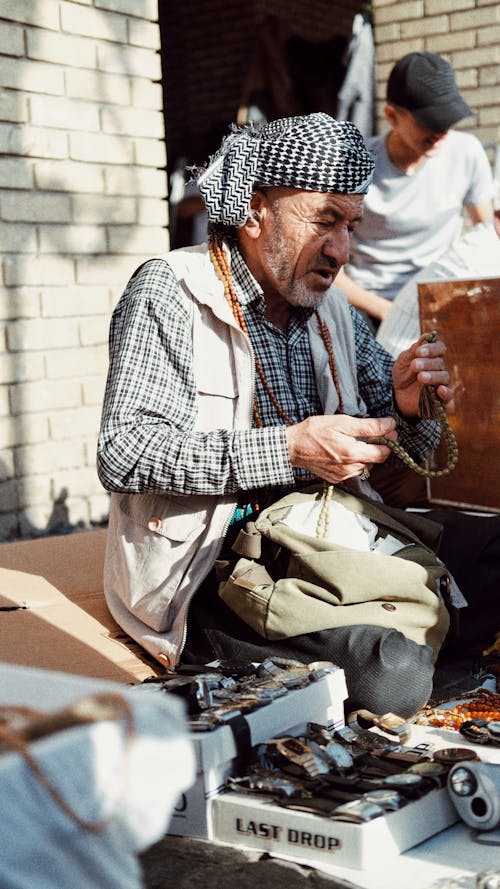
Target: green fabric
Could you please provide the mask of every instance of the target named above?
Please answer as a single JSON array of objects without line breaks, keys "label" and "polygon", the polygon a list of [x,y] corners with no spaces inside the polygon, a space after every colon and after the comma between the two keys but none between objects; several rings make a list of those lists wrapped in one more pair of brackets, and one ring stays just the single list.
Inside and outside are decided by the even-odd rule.
[{"label": "green fabric", "polygon": [[[408,514],[352,495],[338,488],[333,489],[332,498],[354,512],[362,513],[376,522],[382,535],[390,533],[405,545],[395,556],[344,548],[319,538],[302,534],[285,525],[282,521],[294,504],[310,498],[321,499],[321,489],[315,487],[291,494],[264,510],[251,529],[252,537],[261,536],[263,554],[260,560],[241,558],[235,563],[230,575],[219,587],[219,595],[233,611],[264,638],[281,639],[334,627],[367,624],[396,629],[419,644],[427,644],[433,649],[434,660],[449,628],[449,615],[437,592],[441,577],[447,577],[447,569],[439,563],[432,546],[439,544],[440,526],[418,515],[410,514],[411,529],[401,522]],[[422,542],[422,537],[433,545]]]}]

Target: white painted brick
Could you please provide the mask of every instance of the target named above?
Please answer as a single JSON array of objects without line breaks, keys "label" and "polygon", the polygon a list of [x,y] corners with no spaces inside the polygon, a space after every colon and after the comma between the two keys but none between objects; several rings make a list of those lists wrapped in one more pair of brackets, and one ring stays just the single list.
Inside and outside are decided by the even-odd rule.
[{"label": "white painted brick", "polygon": [[140,46],[156,50],[160,50],[161,46],[161,38],[159,24],[131,18],[129,21],[128,41],[131,45]]},{"label": "white painted brick", "polygon": [[400,21],[408,21],[411,19],[422,19],[424,12],[424,4],[423,0],[409,0],[409,2],[401,2],[393,3],[387,7],[377,8],[376,24]]},{"label": "white painted brick", "polygon": [[81,403],[81,386],[77,380],[61,380],[57,381],[49,381],[29,382],[10,386],[10,396],[13,415],[29,413],[50,412],[60,409],[75,408]]},{"label": "white painted brick", "polygon": [[19,527],[18,522],[17,513],[7,513],[4,515],[0,515],[0,540],[4,542],[18,538]]},{"label": "white painted brick", "polygon": [[71,527],[86,528],[89,524],[89,512],[87,500],[80,498],[76,498],[69,496],[66,501],[67,519]]},{"label": "white painted brick", "polygon": [[14,458],[12,449],[5,449],[0,452],[0,480],[3,481],[13,477],[15,473],[14,468]]},{"label": "white painted brick", "polygon": [[164,141],[147,139],[134,139],[134,162],[140,166],[151,166],[159,168],[166,166],[166,147]]},{"label": "white painted brick", "polygon": [[104,190],[106,194],[114,194],[157,197],[159,195],[167,195],[168,189],[167,175],[164,170],[128,166],[126,167],[109,167],[104,170]]},{"label": "white painted brick", "polygon": [[0,120],[21,123],[27,122],[29,118],[27,97],[18,91],[0,89]]},{"label": "white painted brick", "polygon": [[42,354],[38,353],[24,353],[18,354],[4,353],[0,355],[0,384],[34,381],[43,379],[44,375],[44,359]]},{"label": "white painted brick", "polygon": [[94,41],[83,38],[77,38],[72,36],[41,31],[28,30],[26,34],[27,44],[27,56],[32,59],[50,62],[54,64],[66,65],[85,68],[94,68],[96,64],[96,46]]},{"label": "white painted brick", "polygon": [[139,48],[130,46],[118,48],[110,44],[98,44],[97,48],[98,66],[102,70],[114,73],[127,73],[132,76],[139,76],[159,81],[162,75],[160,56],[152,50]]},{"label": "white painted brick", "polygon": [[497,43],[500,39],[500,25],[496,26],[490,27],[489,28],[480,30],[477,33],[477,41],[479,46],[484,46],[489,45],[492,43]]},{"label": "white painted brick", "polygon": [[433,34],[447,34],[449,30],[449,21],[446,15],[427,17],[419,21],[401,22],[401,36],[403,39],[420,36],[428,37]]},{"label": "white painted brick", "polygon": [[80,223],[100,223],[104,222],[111,223],[115,222],[132,223],[136,222],[136,203],[133,198],[121,196],[76,195],[72,197],[73,218]]},{"label": "white painted brick", "polygon": [[[95,346],[102,344],[107,345],[108,340],[109,320],[106,316],[102,316],[82,318],[79,325],[80,329],[80,339],[83,346]],[[101,360],[100,365],[94,367],[93,373],[105,368],[107,360],[107,349],[103,349],[101,355]]]},{"label": "white painted brick", "polygon": [[88,378],[82,381],[83,395],[83,403],[86,405],[98,405],[102,406],[104,395],[105,383],[106,377],[100,377]]},{"label": "white painted brick", "polygon": [[68,137],[65,132],[26,125],[8,124],[0,123],[0,153],[14,155],[24,155],[47,158],[66,158],[68,154]]},{"label": "white painted brick", "polygon": [[498,96],[498,86],[484,86],[471,90],[469,94],[467,90],[463,91],[464,98],[467,103],[474,107],[474,110],[478,110],[484,106],[494,106]]},{"label": "white painted brick", "polygon": [[65,73],[66,83],[66,93],[70,97],[92,100],[98,103],[131,104],[131,89],[130,82],[127,76],[113,75],[95,71],[87,71],[80,69],[67,69]]},{"label": "white painted brick", "polygon": [[[61,441],[69,439],[83,438],[93,436],[96,442],[101,413],[98,406],[88,406],[73,410],[53,412],[49,418],[50,438],[55,441]],[[88,478],[94,474],[87,470],[80,470],[80,474]],[[97,491],[96,479],[92,479],[93,484],[88,486],[88,490]],[[71,490],[75,494],[86,494],[83,488],[79,490]],[[65,483],[61,479],[61,484]]]},{"label": "white painted brick", "polygon": [[50,97],[37,95],[30,98],[31,120],[32,124],[63,129],[96,132],[100,130],[98,108],[93,104],[79,100],[73,100],[56,97]]},{"label": "white painted brick", "polygon": [[500,84],[500,65],[494,65],[492,66],[487,66],[480,69],[479,76],[479,81],[481,85],[485,85]]},{"label": "white painted brick", "polygon": [[11,254],[4,257],[4,276],[6,285],[19,286],[38,286],[42,280],[44,284],[53,284],[62,285],[74,283],[74,265],[72,260],[58,257],[43,258],[33,257],[26,258],[22,255],[16,256]]},{"label": "white painted brick", "polygon": [[462,68],[473,68],[488,64],[496,64],[500,62],[500,48],[497,44],[485,47],[468,50],[466,49],[453,53],[451,60],[453,66],[456,70]]},{"label": "white painted brick", "polygon": [[134,78],[131,83],[132,91],[132,99],[130,103],[135,107],[140,108],[150,108],[160,110],[163,108],[163,93],[161,84],[138,78]]},{"label": "white painted brick", "polygon": [[[18,490],[19,485],[18,480],[10,479],[7,481],[2,481],[0,484],[0,511],[3,513],[9,513],[17,509],[19,504]],[[0,467],[1,465],[1,456],[0,458]]]},{"label": "white painted brick", "polygon": [[126,44],[128,38],[127,17],[100,10],[62,2],[61,7],[61,25],[63,31],[78,35],[113,41]]},{"label": "white painted brick", "polygon": [[36,319],[20,320],[10,325],[7,330],[7,340],[9,351],[16,352],[21,352],[33,350],[40,350],[61,349],[78,345],[78,324],[76,319],[70,318]]},{"label": "white painted brick", "polygon": [[109,248],[112,253],[118,253],[120,252],[133,254],[150,252],[151,254],[162,253],[168,251],[168,236],[165,228],[142,227],[132,226],[108,226],[108,238]]},{"label": "white painted brick", "polygon": [[109,495],[103,493],[92,496],[88,499],[89,513],[91,523],[96,524],[101,524],[107,522],[109,515],[110,502]]},{"label": "white painted brick", "polygon": [[0,447],[7,447],[11,448],[17,445],[47,441],[49,435],[48,426],[48,420],[46,416],[42,414],[25,414],[15,417],[10,417],[8,422],[0,423]]},{"label": "white painted brick", "polygon": [[[479,122],[481,126],[487,126],[496,125],[500,128],[500,109],[496,106],[491,106],[493,107],[481,109],[479,115]],[[499,141],[497,133],[493,139],[494,143]],[[484,141],[487,141],[485,137]]]},{"label": "white painted brick", "polygon": [[0,243],[4,251],[15,252],[31,253],[36,251],[37,246],[36,227],[33,225],[18,224],[14,223],[4,224],[0,222]]},{"label": "white painted brick", "polygon": [[475,0],[425,0],[424,8],[426,17],[451,12],[456,12],[457,10],[472,9],[475,7]]},{"label": "white painted brick", "polygon": [[77,378],[88,375],[95,375],[106,373],[108,361],[108,351],[106,337],[109,326],[109,318],[105,317],[101,323],[101,330],[105,332],[105,337],[100,339],[101,345],[84,347],[80,345],[78,349],[60,349],[48,351],[45,358],[46,375],[48,379]]},{"label": "white painted brick", "polygon": [[152,198],[139,198],[137,202],[137,220],[139,224],[148,225],[155,225],[164,226],[168,224],[168,202]]},{"label": "white painted brick", "polygon": [[1,18],[33,25],[54,30],[59,30],[59,4],[54,0],[46,0],[42,3],[33,2],[33,0],[2,0],[0,14],[1,12]]},{"label": "white painted brick", "polygon": [[29,287],[13,288],[0,288],[0,319],[7,319],[37,317],[40,315],[40,289],[37,287]]},{"label": "white painted brick", "polygon": [[5,417],[10,414],[10,407],[8,385],[6,384],[1,386],[0,387],[0,416]]},{"label": "white painted brick", "polygon": [[45,225],[40,226],[40,253],[102,253],[106,251],[106,231],[104,226],[72,225]]},{"label": "white painted brick", "polygon": [[461,31],[459,32],[452,32],[448,34],[429,36],[426,41],[426,46],[429,51],[438,53],[444,55],[458,49],[465,49],[474,47],[476,45],[475,34],[473,31]]},{"label": "white painted brick", "polygon": [[104,108],[101,113],[102,130],[106,133],[112,133],[136,136],[147,136],[153,138],[164,138],[164,123],[163,114],[157,111],[133,108],[120,108]]},{"label": "white painted brick", "polygon": [[49,442],[42,444],[21,446],[16,449],[15,458],[16,469],[19,475],[27,475],[43,473],[66,469],[76,468],[83,464],[83,453],[80,443],[76,441],[72,442],[71,448],[67,447],[62,448],[58,442]]},{"label": "white painted brick", "polygon": [[0,26],[0,53],[12,56],[22,56],[24,53],[24,33],[22,28],[17,25],[9,25],[4,22]]},{"label": "white painted brick", "polygon": [[33,170],[36,187],[43,190],[73,192],[103,193],[103,171],[100,166],[91,164],[65,160],[47,162],[42,160],[34,162]]},{"label": "white painted brick", "polygon": [[34,181],[32,164],[23,159],[16,158],[0,157],[0,187],[28,189],[33,188]]},{"label": "white painted brick", "polygon": [[134,158],[134,144],[130,139],[109,135],[95,134],[85,135],[72,132],[69,136],[69,152],[71,159],[79,161],[108,163],[109,164],[123,164],[132,163]]},{"label": "white painted brick", "polygon": [[88,496],[89,494],[96,495],[102,494],[102,487],[99,483],[95,469],[84,465],[81,469],[71,469],[59,472],[57,470],[53,473],[52,480],[53,491],[63,490],[65,489],[70,492],[72,498],[80,498]]},{"label": "white painted brick", "polygon": [[155,21],[158,16],[158,0],[94,0],[94,6],[101,8],[121,12],[125,14]]},{"label": "white painted brick", "polygon": [[132,271],[149,257],[142,255],[134,258],[129,256],[83,257],[76,258],[76,280],[78,284],[89,285],[93,284],[100,285],[119,285],[128,280]]},{"label": "white painted brick", "polygon": [[390,41],[398,40],[401,32],[401,26],[399,22],[397,23],[390,22],[385,25],[380,24],[377,28],[377,38],[380,45]]},{"label": "white painted brick", "polygon": [[476,9],[472,12],[457,12],[450,15],[450,22],[452,30],[457,30],[483,27],[496,24],[500,22],[500,3],[493,6],[486,7],[482,9]]},{"label": "white painted brick", "polygon": [[72,287],[44,287],[41,293],[41,316],[46,317],[65,317],[97,314],[101,312],[109,316],[109,292],[107,287],[87,287],[76,286]]},{"label": "white painted brick", "polygon": [[4,88],[11,88],[32,93],[37,92],[58,95],[64,95],[64,74],[62,69],[55,65],[23,59],[0,58],[0,82]]},{"label": "white painted brick", "polygon": [[19,506],[22,510],[32,505],[38,505],[47,504],[51,501],[52,493],[52,486],[50,477],[43,475],[32,475],[34,476],[23,477],[18,494]]},{"label": "white painted brick", "polygon": [[10,192],[5,191],[0,194],[0,216],[3,220],[15,222],[29,221],[34,222],[68,222],[71,218],[71,200],[69,196],[61,193],[57,194],[28,191],[19,191]]},{"label": "white painted brick", "polygon": [[29,539],[43,535],[49,531],[49,524],[52,511],[52,507],[35,506],[22,511],[17,514],[17,525],[21,539]]}]

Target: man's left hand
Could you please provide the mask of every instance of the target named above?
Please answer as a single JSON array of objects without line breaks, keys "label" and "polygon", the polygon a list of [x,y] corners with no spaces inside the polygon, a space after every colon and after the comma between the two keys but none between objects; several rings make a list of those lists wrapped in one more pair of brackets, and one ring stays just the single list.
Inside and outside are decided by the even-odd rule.
[{"label": "man's left hand", "polygon": [[416,343],[400,353],[393,366],[393,383],[396,402],[401,415],[408,417],[418,417],[420,393],[423,385],[435,386],[438,396],[445,404],[452,399],[453,392],[449,386],[450,378],[445,359],[446,347],[443,341],[438,338],[435,342],[428,343],[426,339],[427,334],[423,334]]}]

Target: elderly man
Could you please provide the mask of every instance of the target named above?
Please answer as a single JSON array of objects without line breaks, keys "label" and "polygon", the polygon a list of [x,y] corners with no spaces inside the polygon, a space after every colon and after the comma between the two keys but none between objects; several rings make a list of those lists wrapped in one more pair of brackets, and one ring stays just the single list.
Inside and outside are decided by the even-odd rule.
[{"label": "elderly man", "polygon": [[436,423],[418,417],[421,385],[432,384],[445,404],[451,396],[443,341],[425,343],[423,337],[394,362],[332,282],[349,255],[350,235],[360,220],[374,164],[355,126],[320,113],[232,130],[197,180],[205,201],[210,225],[210,244],[179,250],[146,262],[133,274],[113,315],[110,338],[110,365],[98,451],[98,469],[103,485],[112,492],[105,577],[107,604],[120,625],[163,664],[205,663],[217,657],[262,660],[265,656],[334,661],[345,669],[351,705],[412,713],[429,697],[433,668],[429,646],[416,644],[396,630],[366,625],[336,628],[272,643],[253,632],[219,599],[213,565],[233,539],[241,520],[264,503],[316,476],[333,484],[365,484],[371,465],[388,460],[390,448],[369,440],[382,436],[396,439],[420,461],[434,449],[439,433]]}]

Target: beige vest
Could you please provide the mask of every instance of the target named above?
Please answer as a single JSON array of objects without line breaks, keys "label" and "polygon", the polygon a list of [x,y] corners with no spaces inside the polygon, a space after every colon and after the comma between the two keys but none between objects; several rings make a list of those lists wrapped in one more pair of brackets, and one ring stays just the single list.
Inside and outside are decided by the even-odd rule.
[{"label": "beige vest", "polygon": [[[184,643],[189,602],[215,562],[236,505],[235,496],[189,496],[167,492],[138,494],[112,493],[104,581],[106,599],[111,612],[120,626],[156,658],[160,654],[173,665],[177,662]],[[184,292],[192,323],[194,369],[197,391],[196,430],[247,429],[252,425],[254,383],[253,353],[249,340],[237,326],[224,295],[222,284],[216,276],[205,245],[171,252],[163,257],[174,271]],[[332,293],[322,306],[320,313],[330,329],[346,414],[361,416],[366,412],[357,390],[354,338],[348,306],[342,291],[332,287]],[[314,315],[309,322],[309,334],[318,389],[325,413],[333,413],[339,405],[328,364],[328,356]]]}]

